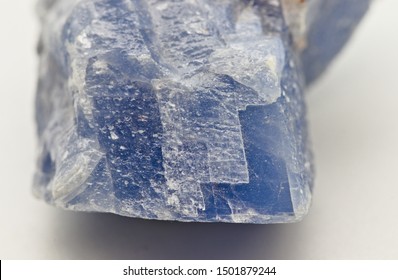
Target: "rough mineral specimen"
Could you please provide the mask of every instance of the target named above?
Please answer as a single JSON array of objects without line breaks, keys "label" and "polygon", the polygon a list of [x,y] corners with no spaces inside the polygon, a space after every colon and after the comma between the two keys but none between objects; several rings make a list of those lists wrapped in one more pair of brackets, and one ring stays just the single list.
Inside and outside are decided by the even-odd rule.
[{"label": "rough mineral specimen", "polygon": [[40,11],[43,29],[40,46],[40,76],[36,106],[40,152],[35,180],[35,193],[48,202],[64,208],[82,211],[100,211],[141,218],[185,221],[256,223],[290,222],[300,220],[308,211],[311,197],[312,173],[303,100],[303,80],[312,81],[343,45],[353,27],[366,9],[368,1],[318,0],[307,1],[282,0],[41,0]]}]

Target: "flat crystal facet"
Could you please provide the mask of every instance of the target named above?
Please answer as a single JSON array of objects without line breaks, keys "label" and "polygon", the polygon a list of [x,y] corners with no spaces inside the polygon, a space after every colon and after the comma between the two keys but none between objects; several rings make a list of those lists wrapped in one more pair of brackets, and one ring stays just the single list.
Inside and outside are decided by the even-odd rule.
[{"label": "flat crystal facet", "polygon": [[[186,221],[252,223],[292,222],[300,220],[308,210],[311,198],[312,168],[309,150],[302,89],[303,73],[310,75],[314,69],[303,71],[300,62],[316,56],[311,48],[312,36],[307,42],[300,19],[306,11],[297,1],[260,0],[256,1],[228,0],[41,0],[39,8],[43,27],[40,46],[40,76],[36,104],[40,151],[35,181],[35,193],[50,203],[70,210],[108,212],[127,216],[154,219]],[[314,24],[322,18],[315,17]],[[331,60],[329,54],[323,61]]]}]

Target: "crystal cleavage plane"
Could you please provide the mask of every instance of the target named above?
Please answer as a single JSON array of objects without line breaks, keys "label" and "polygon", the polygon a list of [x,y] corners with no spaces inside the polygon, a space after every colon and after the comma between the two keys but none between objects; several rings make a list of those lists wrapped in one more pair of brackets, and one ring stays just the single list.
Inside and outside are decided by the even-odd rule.
[{"label": "crystal cleavage plane", "polygon": [[50,203],[63,208],[81,211],[108,212],[126,216],[151,219],[208,222],[261,223],[278,223],[300,221],[307,212],[311,201],[313,173],[305,118],[304,83],[314,81],[341,48],[368,7],[369,1],[284,0],[41,0],[39,8],[43,29],[39,47],[40,59],[40,74],[36,102],[36,115],[40,149],[34,184],[35,194]]}]

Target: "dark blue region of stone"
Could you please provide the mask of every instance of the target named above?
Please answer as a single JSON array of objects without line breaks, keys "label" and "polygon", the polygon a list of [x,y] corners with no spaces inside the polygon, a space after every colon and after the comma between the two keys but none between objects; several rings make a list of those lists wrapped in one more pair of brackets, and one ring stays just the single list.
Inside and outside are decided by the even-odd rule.
[{"label": "dark blue region of stone", "polygon": [[[128,79],[131,69],[129,60],[124,60],[119,57],[115,60],[108,60],[110,67],[122,67],[121,71],[114,70],[115,76],[111,77],[106,77],[97,74],[93,71],[88,71],[87,81],[93,97],[93,113],[97,131],[97,135],[100,146],[105,153],[117,203],[116,209],[123,207],[124,202],[136,203],[149,196],[155,201],[159,196],[153,187],[154,182],[158,184],[165,184],[163,175],[161,141],[162,129],[157,101],[151,85],[145,82],[133,81]],[[110,90],[108,81],[114,81],[116,86]],[[102,87],[107,88],[102,91]]]},{"label": "dark blue region of stone", "polygon": [[[217,216],[227,216],[231,215],[231,201],[235,202],[236,211],[248,209],[252,209],[260,214],[271,215],[293,215],[294,211],[291,200],[288,176],[284,160],[275,155],[280,147],[277,147],[283,142],[283,133],[279,127],[284,121],[284,115],[280,112],[278,103],[267,106],[250,106],[244,111],[240,112],[240,118],[242,126],[242,131],[245,147],[245,151],[248,163],[250,183],[233,185],[229,184],[203,184],[202,189],[207,194],[206,209],[203,213],[209,218]],[[262,122],[262,120],[272,117],[271,123]]]}]

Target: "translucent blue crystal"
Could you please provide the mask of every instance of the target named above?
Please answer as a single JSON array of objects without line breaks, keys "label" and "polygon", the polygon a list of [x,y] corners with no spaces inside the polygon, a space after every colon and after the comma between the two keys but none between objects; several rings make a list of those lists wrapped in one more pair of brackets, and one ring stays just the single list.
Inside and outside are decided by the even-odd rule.
[{"label": "translucent blue crystal", "polygon": [[[292,222],[300,220],[307,212],[311,201],[312,171],[305,118],[302,84],[305,73],[312,78],[314,69],[305,72],[300,65],[316,53],[310,48],[314,40],[310,35],[308,42],[297,19],[302,12],[301,1],[285,0],[280,1],[206,0],[42,0],[40,7],[43,30],[39,49],[41,64],[36,106],[40,150],[35,181],[35,193],[48,202],[63,208],[84,211],[109,212],[127,216],[154,219],[186,221],[254,223]],[[328,53],[322,65],[332,58]],[[343,37],[338,48],[345,42]]]}]

